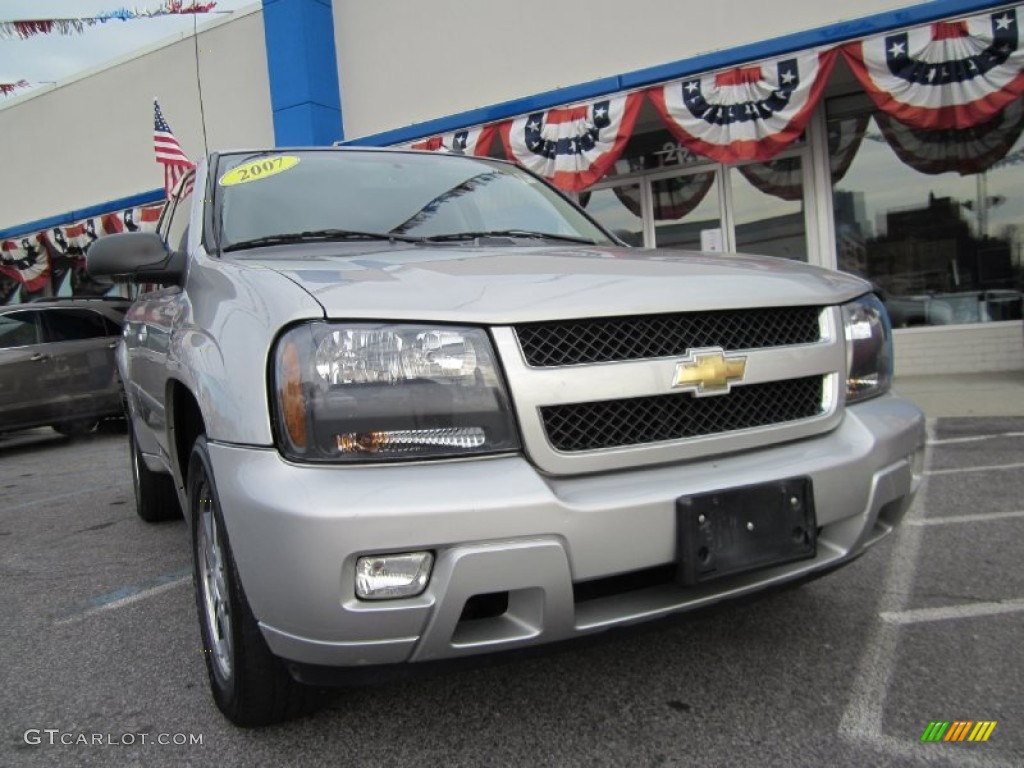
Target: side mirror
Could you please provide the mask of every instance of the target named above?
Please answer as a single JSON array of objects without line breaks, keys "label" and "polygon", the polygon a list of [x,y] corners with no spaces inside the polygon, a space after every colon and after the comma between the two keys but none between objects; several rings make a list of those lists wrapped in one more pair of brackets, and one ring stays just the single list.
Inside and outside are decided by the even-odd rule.
[{"label": "side mirror", "polygon": [[170,284],[180,282],[184,274],[185,262],[184,253],[169,251],[160,237],[153,232],[128,232],[103,237],[92,243],[86,254],[86,267],[90,275],[117,277],[133,282]]}]

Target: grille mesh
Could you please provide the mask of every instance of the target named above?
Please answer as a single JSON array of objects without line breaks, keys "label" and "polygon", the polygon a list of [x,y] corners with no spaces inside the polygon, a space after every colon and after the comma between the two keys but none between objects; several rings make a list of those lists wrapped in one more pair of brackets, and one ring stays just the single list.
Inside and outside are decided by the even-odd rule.
[{"label": "grille mesh", "polygon": [[578,452],[705,436],[719,433],[778,424],[812,417],[822,414],[823,376],[810,377],[737,387],[726,395],[699,398],[687,393],[682,393],[616,400],[549,406],[540,409],[548,439],[555,449],[562,452]]},{"label": "grille mesh", "polygon": [[577,320],[563,322],[516,325],[515,330],[528,365],[535,367],[548,367],[681,356],[691,349],[703,347],[720,347],[726,350],[755,349],[817,342],[821,337],[818,320],[821,310],[817,307],[779,308]]}]

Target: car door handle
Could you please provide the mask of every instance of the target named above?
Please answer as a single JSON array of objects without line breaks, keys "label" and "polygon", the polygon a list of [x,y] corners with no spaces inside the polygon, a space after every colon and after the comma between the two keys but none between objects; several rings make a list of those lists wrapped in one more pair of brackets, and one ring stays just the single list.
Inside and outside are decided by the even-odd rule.
[{"label": "car door handle", "polygon": [[30,361],[34,362],[50,360],[50,356],[43,353],[36,353],[30,356]]}]

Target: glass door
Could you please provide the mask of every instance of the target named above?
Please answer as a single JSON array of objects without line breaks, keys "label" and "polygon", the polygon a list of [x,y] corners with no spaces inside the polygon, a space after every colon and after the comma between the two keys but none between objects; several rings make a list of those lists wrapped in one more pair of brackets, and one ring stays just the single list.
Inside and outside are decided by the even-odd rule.
[{"label": "glass door", "polygon": [[659,247],[674,247],[692,250],[721,252],[727,249],[722,225],[721,187],[718,170],[713,166],[702,171],[649,180],[652,204],[653,244]]}]

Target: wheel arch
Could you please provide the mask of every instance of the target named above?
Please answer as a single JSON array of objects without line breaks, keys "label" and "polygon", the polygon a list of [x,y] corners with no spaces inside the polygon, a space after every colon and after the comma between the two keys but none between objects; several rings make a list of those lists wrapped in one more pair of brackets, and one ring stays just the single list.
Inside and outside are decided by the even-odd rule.
[{"label": "wheel arch", "polygon": [[[180,380],[172,379],[168,381],[167,404],[167,417],[168,441],[176,487],[183,509],[188,509],[187,491],[188,471],[192,448],[198,436],[206,433],[206,422],[197,399],[188,387]],[[191,523],[186,514],[186,520]]]}]

